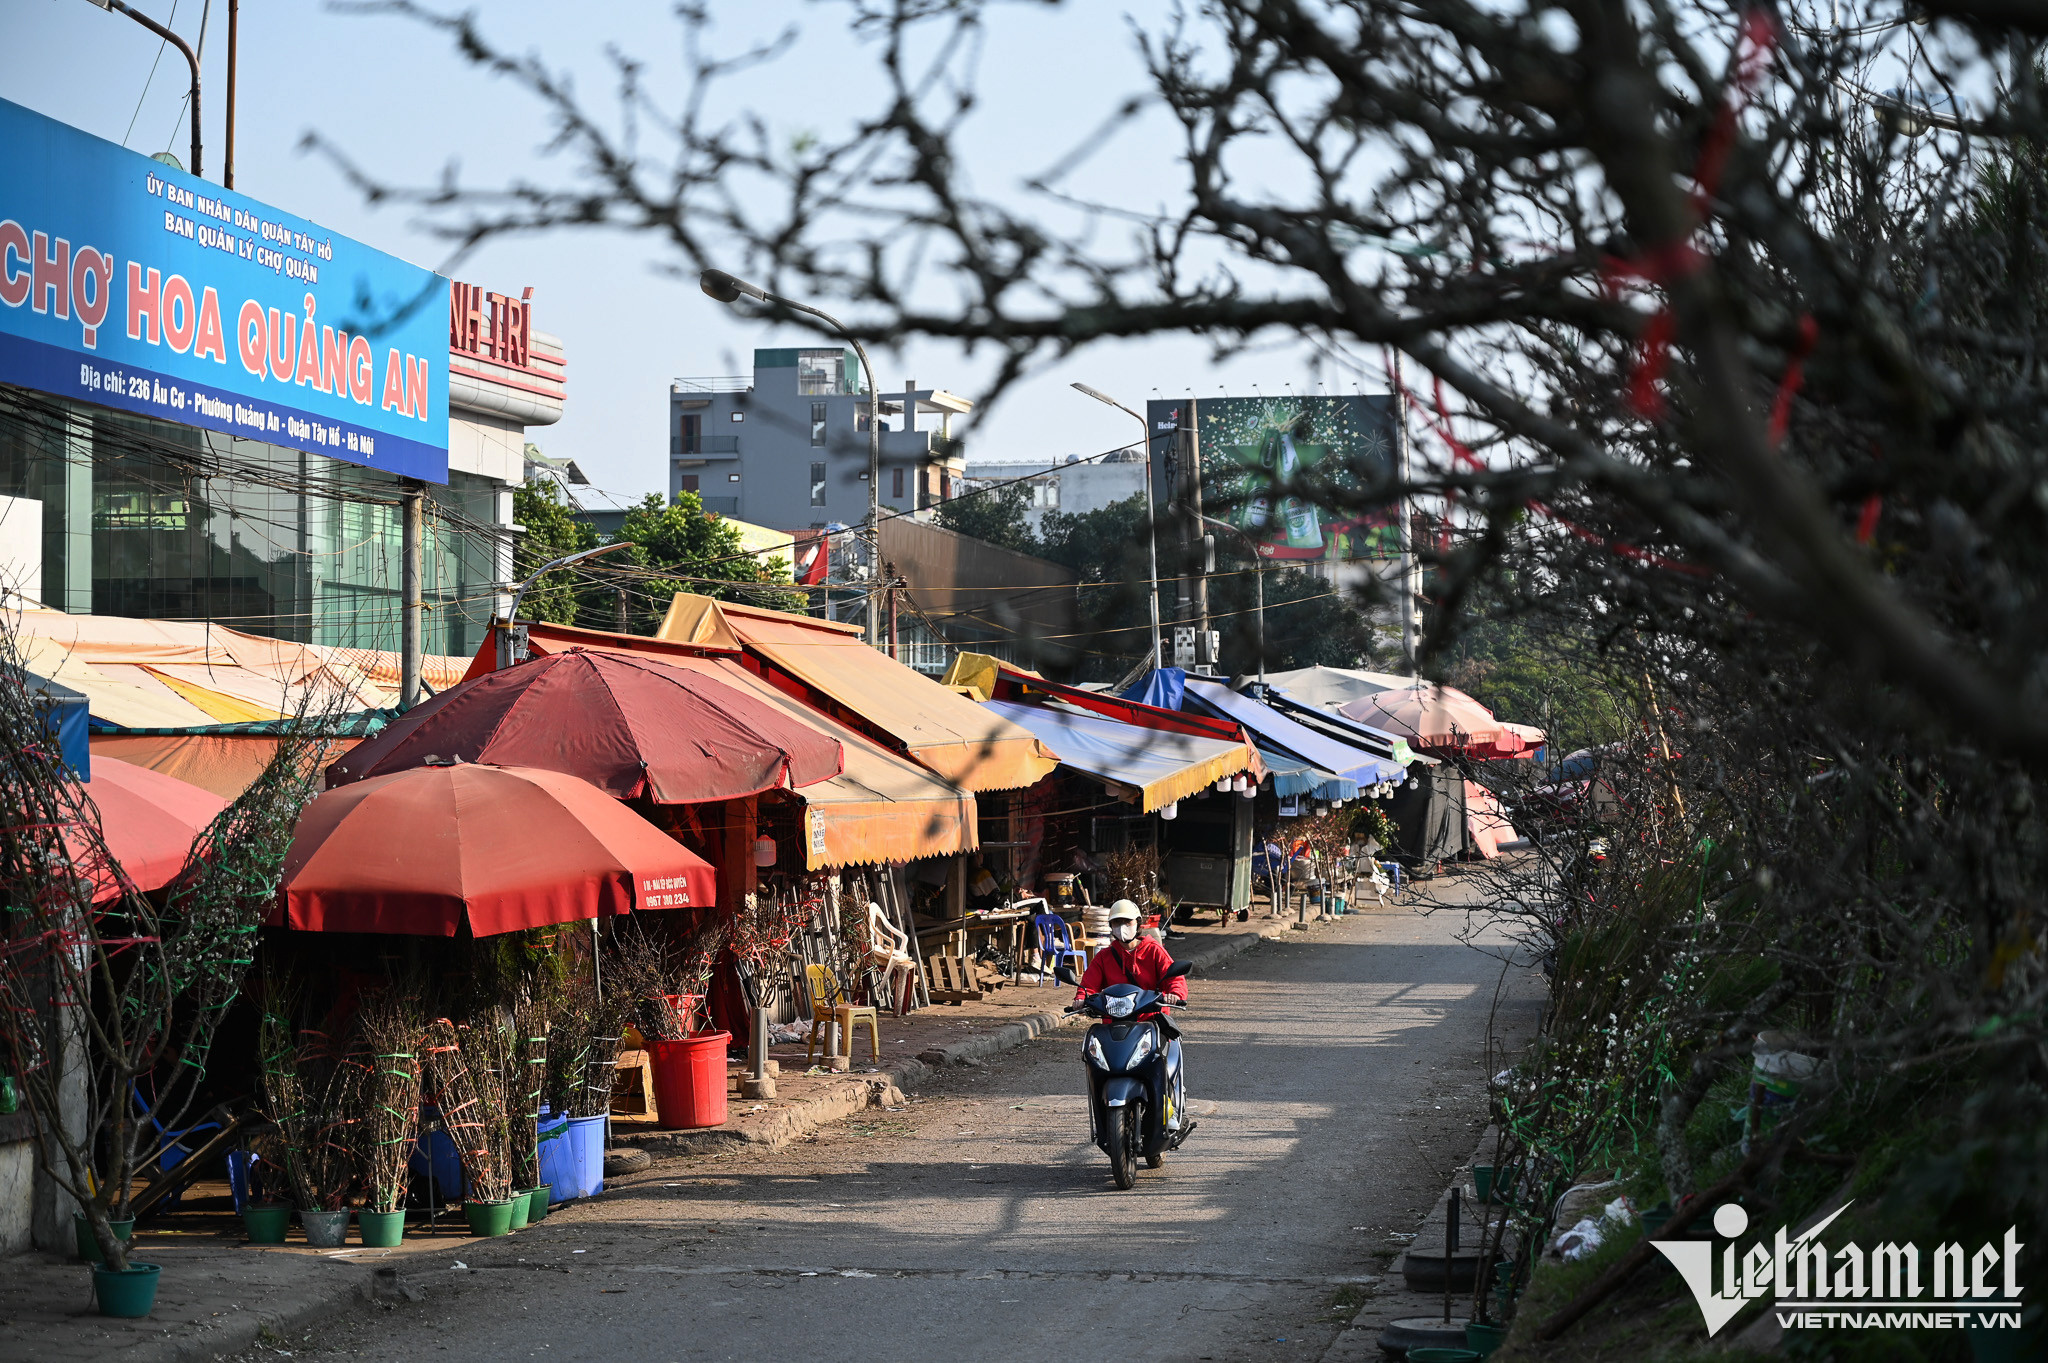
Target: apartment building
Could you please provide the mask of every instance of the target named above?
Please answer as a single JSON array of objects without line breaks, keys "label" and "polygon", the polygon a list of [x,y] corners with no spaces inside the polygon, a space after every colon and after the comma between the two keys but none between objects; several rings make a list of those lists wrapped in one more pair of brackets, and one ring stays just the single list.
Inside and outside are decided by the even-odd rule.
[{"label": "apartment building", "polygon": [[[670,499],[685,491],[697,493],[708,511],[783,530],[814,529],[834,523],[857,525],[865,520],[868,503],[868,400],[855,353],[849,348],[756,349],[752,375],[674,379],[670,387]],[[881,393],[881,505],[915,514],[959,493],[966,472],[960,443],[952,434],[952,420],[973,410],[971,401],[940,389],[920,389],[913,379],[898,391]]]}]

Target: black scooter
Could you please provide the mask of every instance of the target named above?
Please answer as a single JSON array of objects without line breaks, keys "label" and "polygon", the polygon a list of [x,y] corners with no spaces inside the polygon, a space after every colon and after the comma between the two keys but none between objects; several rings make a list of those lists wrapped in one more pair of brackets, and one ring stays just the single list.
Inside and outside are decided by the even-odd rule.
[{"label": "black scooter", "polygon": [[[1165,1151],[1177,1148],[1197,1126],[1186,1114],[1179,1034],[1167,1012],[1170,1008],[1187,1006],[1159,993],[1118,983],[1066,1009],[1100,1019],[1087,1032],[1083,1049],[1088,1081],[1092,1139],[1109,1154],[1115,1185],[1125,1191],[1134,1186],[1140,1156],[1151,1169],[1161,1167]],[[1187,968],[1175,965],[1168,978],[1183,976]]]}]

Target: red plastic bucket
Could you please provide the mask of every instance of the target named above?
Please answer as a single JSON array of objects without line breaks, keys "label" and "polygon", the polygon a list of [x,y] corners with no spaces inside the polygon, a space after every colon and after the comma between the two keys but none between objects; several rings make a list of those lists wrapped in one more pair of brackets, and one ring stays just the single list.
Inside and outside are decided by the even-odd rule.
[{"label": "red plastic bucket", "polygon": [[731,1034],[713,1031],[678,1041],[648,1041],[647,1048],[653,1072],[653,1088],[658,1128],[670,1130],[718,1127],[727,1119],[727,1048]]}]

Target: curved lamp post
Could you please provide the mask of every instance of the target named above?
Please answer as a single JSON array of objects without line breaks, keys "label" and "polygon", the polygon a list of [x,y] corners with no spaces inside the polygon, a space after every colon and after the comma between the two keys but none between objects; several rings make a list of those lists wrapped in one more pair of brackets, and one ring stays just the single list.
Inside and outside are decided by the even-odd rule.
[{"label": "curved lamp post", "polygon": [[1158,591],[1159,577],[1156,551],[1151,450],[1151,432],[1147,420],[1128,407],[1089,385],[1074,381],[1070,386],[1087,396],[1126,413],[1140,423],[1145,459],[1145,482],[1148,559],[1150,579],[1148,593],[1152,666],[1155,671],[1162,667],[1161,642],[1161,623]]},{"label": "curved lamp post", "polygon": [[820,319],[844,337],[855,349],[866,379],[868,392],[868,495],[867,526],[870,548],[865,637],[870,647],[880,647],[875,591],[880,568],[879,509],[880,402],[877,382],[864,346],[839,320],[815,307],[773,294],[721,270],[707,269],[700,274],[700,289],[709,297],[724,304],[732,304],[743,296]]}]

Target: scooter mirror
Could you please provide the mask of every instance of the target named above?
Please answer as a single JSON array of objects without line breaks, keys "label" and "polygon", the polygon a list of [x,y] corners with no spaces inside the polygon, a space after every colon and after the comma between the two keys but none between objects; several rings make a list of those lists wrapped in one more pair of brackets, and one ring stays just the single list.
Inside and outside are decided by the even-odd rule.
[{"label": "scooter mirror", "polygon": [[1164,978],[1169,979],[1184,977],[1189,973],[1191,968],[1188,964],[1176,962],[1172,964],[1166,972]]}]

